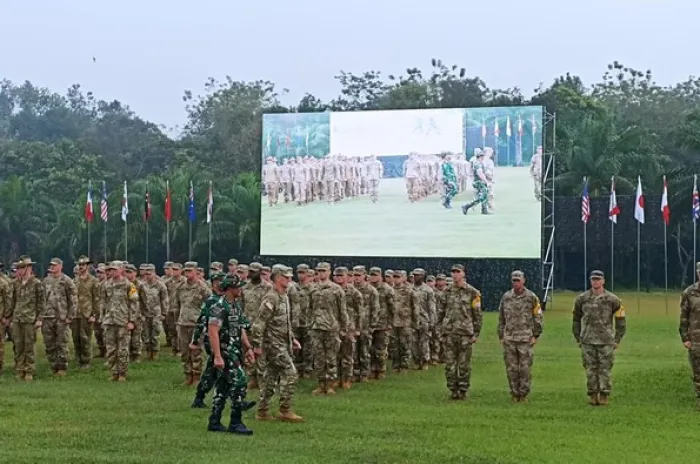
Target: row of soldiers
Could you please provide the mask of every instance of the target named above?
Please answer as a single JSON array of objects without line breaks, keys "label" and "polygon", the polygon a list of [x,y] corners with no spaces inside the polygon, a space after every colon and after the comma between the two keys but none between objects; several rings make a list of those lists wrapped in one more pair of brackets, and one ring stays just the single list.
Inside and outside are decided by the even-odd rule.
[{"label": "row of soldiers", "polygon": [[305,157],[285,158],[280,165],[274,157],[268,157],[262,169],[262,180],[268,200],[269,207],[278,204],[281,198],[285,203],[293,201],[300,205],[321,201],[331,203],[362,195],[369,195],[374,203],[378,200],[379,183],[383,175],[383,164],[374,157],[350,157],[338,156],[319,159],[307,156]]}]

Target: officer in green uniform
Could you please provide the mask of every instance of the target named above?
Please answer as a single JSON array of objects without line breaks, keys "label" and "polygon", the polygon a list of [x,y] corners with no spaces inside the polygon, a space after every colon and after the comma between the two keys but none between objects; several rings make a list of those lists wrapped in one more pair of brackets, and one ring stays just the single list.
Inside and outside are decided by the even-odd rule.
[{"label": "officer in green uniform", "polygon": [[445,192],[443,202],[443,206],[448,209],[451,209],[451,202],[457,193],[457,179],[453,167],[447,154],[443,154],[441,166],[442,172],[442,180]]},{"label": "officer in green uniform", "polygon": [[481,205],[481,213],[485,215],[489,214],[487,201],[488,199],[488,180],[485,174],[483,166],[484,156],[484,152],[480,150],[477,154],[477,159],[474,161],[473,166],[474,177],[473,186],[476,192],[476,197],[471,202],[464,204],[461,208],[464,215],[466,215],[471,208],[480,203]]}]

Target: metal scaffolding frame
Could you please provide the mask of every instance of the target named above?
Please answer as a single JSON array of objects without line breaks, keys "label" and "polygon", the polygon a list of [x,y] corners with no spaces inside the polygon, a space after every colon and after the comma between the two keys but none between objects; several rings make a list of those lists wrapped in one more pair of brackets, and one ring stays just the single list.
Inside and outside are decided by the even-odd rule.
[{"label": "metal scaffolding frame", "polygon": [[[541,229],[541,238],[542,242],[541,253],[541,287],[543,295],[543,301],[548,302],[553,299],[554,279],[554,267],[555,207],[554,203],[555,195],[555,163],[556,141],[556,113],[548,113],[544,107],[543,112],[542,131],[543,143],[541,189],[542,194],[541,209],[542,224]],[[551,138],[547,135],[551,129]]]}]

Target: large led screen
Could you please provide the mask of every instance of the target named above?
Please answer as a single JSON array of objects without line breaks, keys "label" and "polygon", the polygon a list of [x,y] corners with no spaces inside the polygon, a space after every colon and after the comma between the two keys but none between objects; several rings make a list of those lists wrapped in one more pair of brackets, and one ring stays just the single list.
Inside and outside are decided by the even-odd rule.
[{"label": "large led screen", "polygon": [[263,119],[262,170],[261,255],[455,258],[540,258],[541,239],[542,107],[497,107],[490,108],[400,110],[279,114],[266,114]]}]

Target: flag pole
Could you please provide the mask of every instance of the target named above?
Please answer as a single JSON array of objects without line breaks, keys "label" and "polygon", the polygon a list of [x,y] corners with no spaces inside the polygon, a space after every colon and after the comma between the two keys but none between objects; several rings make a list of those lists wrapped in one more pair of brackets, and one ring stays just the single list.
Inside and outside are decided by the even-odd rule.
[{"label": "flag pole", "polygon": [[[587,272],[588,268],[587,263],[587,220],[583,220],[583,229],[584,251],[584,274],[583,272],[584,280],[584,284],[583,289],[585,290],[587,288],[588,284]],[[584,194],[587,194],[587,178],[584,176],[583,180],[584,184]]]},{"label": "flag pole", "polygon": [[[611,291],[614,291],[614,239],[615,221],[611,219],[611,240],[610,242],[611,260],[610,285]],[[614,175],[612,178],[612,188],[614,193]],[[612,197],[612,192],[610,196]],[[616,202],[616,197],[615,200]],[[612,198],[611,200],[612,203]]]},{"label": "flag pole", "polygon": [[641,303],[640,296],[640,241],[641,223],[637,220],[637,304],[638,314],[640,311],[640,301]]},{"label": "flag pole", "polygon": [[[170,217],[166,217],[166,261],[170,261]],[[169,181],[166,181],[166,202],[170,202],[169,187]],[[172,205],[169,205],[169,208],[172,208]]]},{"label": "flag pole", "polygon": [[665,298],[665,310],[667,316],[668,314],[668,294],[667,296],[668,290],[668,255],[667,232],[667,226],[664,221],[664,254],[665,260],[664,258],[665,281],[665,290],[664,294]]},{"label": "flag pole", "polygon": [[213,195],[212,186],[212,180],[209,183],[209,189],[207,202],[208,204],[207,208],[208,218],[208,251],[209,269],[211,269],[212,257],[212,227],[213,217],[212,199]]},{"label": "flag pole", "polygon": [[149,224],[148,209],[150,201],[149,194],[149,183],[147,180],[146,189],[146,204],[144,214],[146,225],[145,231],[146,235],[145,242],[146,243],[145,256],[146,263],[150,262],[149,261]]},{"label": "flag pole", "polygon": [[697,281],[697,273],[695,268],[697,261],[697,221],[695,211],[695,191],[697,188],[697,174],[695,174],[694,177],[693,203],[693,266],[693,270],[694,278],[693,282]]},{"label": "flag pole", "polygon": [[188,260],[191,261],[192,259],[192,222],[190,219],[189,223],[188,248]]}]

